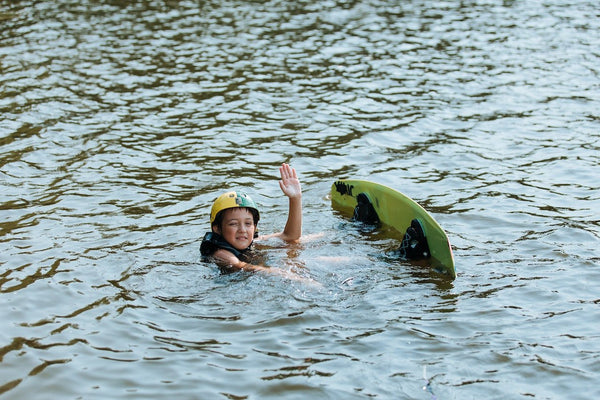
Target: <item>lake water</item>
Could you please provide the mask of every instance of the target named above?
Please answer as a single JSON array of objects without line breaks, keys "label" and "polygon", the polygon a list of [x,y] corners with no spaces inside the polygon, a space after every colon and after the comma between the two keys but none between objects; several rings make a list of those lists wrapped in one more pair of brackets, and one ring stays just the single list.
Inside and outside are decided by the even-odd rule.
[{"label": "lake water", "polygon": [[[596,0],[494,1],[140,1],[1,1],[0,14],[0,397],[8,399],[460,399],[591,399],[600,396],[600,188],[600,6]],[[210,204],[223,190],[244,188],[260,204],[263,234],[283,229],[288,202],[278,189],[278,166],[284,161],[296,167],[303,185],[304,233],[313,237],[290,247],[271,241],[264,250],[268,265],[297,273],[307,281],[292,281],[265,273],[222,275],[215,265],[200,260],[199,241],[208,228]],[[331,185],[338,178],[368,179],[394,187],[418,201],[441,223],[452,242],[458,277],[454,280],[384,255],[399,242],[384,232],[365,232],[332,210],[328,196]]]}]

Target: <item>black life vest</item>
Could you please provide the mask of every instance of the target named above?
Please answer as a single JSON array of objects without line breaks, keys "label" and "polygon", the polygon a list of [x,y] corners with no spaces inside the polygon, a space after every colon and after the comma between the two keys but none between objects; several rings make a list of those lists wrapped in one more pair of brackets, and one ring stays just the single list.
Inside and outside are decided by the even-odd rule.
[{"label": "black life vest", "polygon": [[251,246],[241,251],[235,248],[230,244],[220,235],[214,232],[207,232],[204,237],[201,243],[200,250],[202,256],[207,257],[211,256],[213,253],[219,249],[223,249],[228,251],[235,255],[239,260],[247,262],[249,258],[248,255],[251,249]]}]

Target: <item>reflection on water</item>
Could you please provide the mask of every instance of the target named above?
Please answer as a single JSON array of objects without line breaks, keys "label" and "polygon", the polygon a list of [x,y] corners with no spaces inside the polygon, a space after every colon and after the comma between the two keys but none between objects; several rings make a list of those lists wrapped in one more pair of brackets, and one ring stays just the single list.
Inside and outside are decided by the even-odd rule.
[{"label": "reflection on water", "polygon": [[[183,398],[466,398],[592,398],[598,393],[597,296],[599,223],[598,166],[599,9],[593,1],[497,2],[358,1],[290,2],[258,2],[41,2],[0,4],[0,251],[0,393],[11,398],[164,398],[166,393]],[[199,241],[207,227],[210,204],[224,188],[245,187],[262,207],[261,233],[282,229],[287,205],[276,184],[280,162],[291,162],[302,175],[305,231],[314,238],[288,248],[275,243],[264,248],[268,264],[296,272],[319,283],[311,285],[259,274],[220,274],[216,266],[200,262]],[[387,257],[397,238],[359,231],[332,210],[327,195],[333,180],[347,177],[370,179],[398,189],[422,203],[447,231],[454,246],[458,278],[452,282],[426,269]]]}]

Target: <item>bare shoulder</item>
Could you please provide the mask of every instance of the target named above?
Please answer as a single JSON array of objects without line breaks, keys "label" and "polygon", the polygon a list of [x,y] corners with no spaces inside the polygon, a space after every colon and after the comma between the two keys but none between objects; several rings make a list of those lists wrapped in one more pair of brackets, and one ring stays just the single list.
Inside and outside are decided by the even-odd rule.
[{"label": "bare shoulder", "polygon": [[281,237],[281,232],[277,232],[279,233],[275,233],[263,235],[259,235],[255,240],[256,241],[266,241],[270,239],[277,238]]},{"label": "bare shoulder", "polygon": [[[302,235],[299,239],[288,241],[293,243],[300,242],[307,242],[321,238],[326,235],[323,233],[317,233],[313,234]],[[274,233],[265,235],[261,235],[254,240],[256,241],[266,241],[275,238],[279,238],[287,241],[283,235],[283,231],[278,233]]]}]

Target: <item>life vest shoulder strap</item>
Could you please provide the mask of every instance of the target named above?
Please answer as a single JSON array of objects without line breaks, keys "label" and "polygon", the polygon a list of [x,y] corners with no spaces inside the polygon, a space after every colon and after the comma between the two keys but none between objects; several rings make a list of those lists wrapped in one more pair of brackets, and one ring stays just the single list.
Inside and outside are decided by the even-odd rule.
[{"label": "life vest shoulder strap", "polygon": [[237,258],[241,259],[244,257],[243,252],[237,249],[232,246],[220,235],[216,233],[212,232],[207,232],[204,237],[201,243],[200,250],[201,254],[206,257],[210,256],[219,249],[223,249],[228,251],[235,255]]}]

